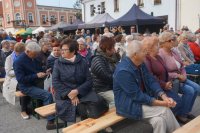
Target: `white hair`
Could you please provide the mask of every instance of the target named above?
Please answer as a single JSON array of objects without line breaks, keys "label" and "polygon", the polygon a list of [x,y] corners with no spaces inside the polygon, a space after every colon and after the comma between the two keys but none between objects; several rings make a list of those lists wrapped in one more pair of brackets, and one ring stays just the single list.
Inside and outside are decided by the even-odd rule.
[{"label": "white hair", "polygon": [[129,42],[133,41],[133,35],[127,35],[125,39],[127,41],[125,42]]},{"label": "white hair", "polygon": [[85,44],[86,43],[85,39],[81,37],[82,38],[77,39],[78,44],[79,43],[81,43]]},{"label": "white hair", "polygon": [[30,42],[26,45],[26,50],[34,52],[40,52],[41,50],[41,48],[38,44],[38,43],[32,41]]},{"label": "white hair", "polygon": [[132,57],[133,55],[141,50],[142,42],[137,40],[132,40],[134,41],[129,42],[127,46],[126,53],[126,54],[128,57]]},{"label": "white hair", "polygon": [[114,37],[114,34],[109,32],[108,33],[104,33],[103,36],[110,37],[108,38],[113,37]]}]

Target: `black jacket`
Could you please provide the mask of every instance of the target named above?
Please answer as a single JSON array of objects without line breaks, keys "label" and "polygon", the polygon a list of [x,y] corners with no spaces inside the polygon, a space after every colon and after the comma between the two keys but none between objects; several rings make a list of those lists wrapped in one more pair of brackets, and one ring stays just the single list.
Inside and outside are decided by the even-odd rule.
[{"label": "black jacket", "polygon": [[104,92],[110,90],[112,90],[113,86],[113,74],[115,70],[116,65],[119,60],[116,56],[111,59],[113,60],[110,60],[109,56],[107,59],[106,56],[104,56],[103,52],[98,52],[98,50],[92,60],[91,65],[91,69],[93,80],[93,86],[94,90],[98,93],[100,92]]}]

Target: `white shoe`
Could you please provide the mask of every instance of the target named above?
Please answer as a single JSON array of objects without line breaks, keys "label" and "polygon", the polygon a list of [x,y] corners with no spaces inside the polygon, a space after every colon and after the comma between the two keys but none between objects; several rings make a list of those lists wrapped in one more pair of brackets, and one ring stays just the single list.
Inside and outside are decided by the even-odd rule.
[{"label": "white shoe", "polygon": [[29,115],[25,112],[21,112],[21,115],[24,120],[25,120],[29,119]]}]

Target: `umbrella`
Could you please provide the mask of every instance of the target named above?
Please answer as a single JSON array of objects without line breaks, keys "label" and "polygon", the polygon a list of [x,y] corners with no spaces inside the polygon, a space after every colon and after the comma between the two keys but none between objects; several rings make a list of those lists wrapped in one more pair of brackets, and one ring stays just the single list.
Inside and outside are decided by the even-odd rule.
[{"label": "umbrella", "polygon": [[27,27],[26,32],[20,34],[23,35],[32,35],[32,31],[34,31],[30,28],[28,28]]},{"label": "umbrella", "polygon": [[45,29],[44,27],[39,27],[33,31],[32,30],[32,34],[36,34],[42,31],[43,31],[44,33]]},{"label": "umbrella", "polygon": [[15,33],[15,35],[24,33],[25,32],[27,31],[25,29],[21,29],[19,30]]}]

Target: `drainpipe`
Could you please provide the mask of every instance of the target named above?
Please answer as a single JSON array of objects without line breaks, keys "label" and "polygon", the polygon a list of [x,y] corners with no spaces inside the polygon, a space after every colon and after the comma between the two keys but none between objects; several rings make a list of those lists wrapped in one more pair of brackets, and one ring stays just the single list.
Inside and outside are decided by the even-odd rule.
[{"label": "drainpipe", "polygon": [[177,22],[178,12],[178,7],[177,9],[178,3],[177,5],[178,1],[179,0],[176,0],[175,3],[175,30],[177,30],[177,26],[178,20]]}]

